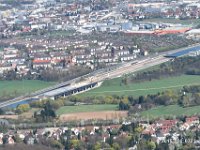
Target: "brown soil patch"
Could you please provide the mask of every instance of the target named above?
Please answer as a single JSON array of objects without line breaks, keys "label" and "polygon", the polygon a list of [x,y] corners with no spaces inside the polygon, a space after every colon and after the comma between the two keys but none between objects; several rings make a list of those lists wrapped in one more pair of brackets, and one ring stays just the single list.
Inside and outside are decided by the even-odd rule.
[{"label": "brown soil patch", "polygon": [[0,119],[18,119],[18,115],[0,115]]},{"label": "brown soil patch", "polygon": [[13,119],[17,120],[17,119],[21,120],[30,119],[33,117],[35,111],[38,111],[40,109],[34,108],[32,109],[31,109],[27,112],[23,113],[19,115],[0,115],[0,119],[4,119],[2,118],[7,119]]},{"label": "brown soil patch", "polygon": [[118,119],[122,118],[127,117],[128,113],[127,111],[104,111],[102,112],[85,112],[81,113],[65,114],[61,115],[59,119],[61,120],[59,121],[66,122],[64,121],[80,120],[98,119],[108,120],[111,119]]}]

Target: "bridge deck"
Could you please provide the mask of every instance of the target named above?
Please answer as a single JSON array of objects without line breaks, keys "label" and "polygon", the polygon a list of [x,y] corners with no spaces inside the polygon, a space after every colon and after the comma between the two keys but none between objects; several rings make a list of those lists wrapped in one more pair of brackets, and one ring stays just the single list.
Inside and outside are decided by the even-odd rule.
[{"label": "bridge deck", "polygon": [[200,46],[196,46],[196,47],[189,48],[182,51],[177,52],[172,54],[167,55],[164,57],[169,57],[174,58],[183,56],[189,54],[191,52],[199,51],[200,50]]},{"label": "bridge deck", "polygon": [[47,97],[55,99],[60,96],[65,96],[70,95],[77,92],[82,91],[95,86],[97,83],[95,82],[96,83],[91,83],[82,85],[74,86],[69,86],[61,88],[51,91],[44,93],[44,96]]}]

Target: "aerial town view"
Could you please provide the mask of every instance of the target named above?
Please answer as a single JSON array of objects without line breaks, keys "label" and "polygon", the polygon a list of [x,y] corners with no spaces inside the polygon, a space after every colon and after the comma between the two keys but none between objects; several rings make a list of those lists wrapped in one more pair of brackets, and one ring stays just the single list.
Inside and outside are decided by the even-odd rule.
[{"label": "aerial town view", "polygon": [[200,150],[200,0],[0,0],[0,150]]}]

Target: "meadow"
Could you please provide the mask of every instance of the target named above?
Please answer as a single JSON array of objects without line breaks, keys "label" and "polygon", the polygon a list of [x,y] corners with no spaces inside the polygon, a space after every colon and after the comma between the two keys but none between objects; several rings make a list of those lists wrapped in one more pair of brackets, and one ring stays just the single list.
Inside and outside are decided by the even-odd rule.
[{"label": "meadow", "polygon": [[185,115],[189,116],[193,115],[198,114],[200,113],[200,106],[186,107],[181,107],[177,105],[170,105],[168,106],[162,106],[156,107],[152,109],[145,111],[141,112],[141,115],[146,118],[152,119],[153,118],[161,118],[172,116],[170,117],[179,116]]},{"label": "meadow", "polygon": [[0,96],[3,97],[10,96],[8,97],[23,95],[21,94],[26,94],[45,88],[51,86],[55,84],[55,82],[47,82],[36,80],[20,80],[22,81],[16,80],[18,81],[14,80],[16,81],[0,81]]},{"label": "meadow", "polygon": [[93,112],[108,111],[118,110],[118,105],[108,104],[105,105],[103,104],[99,105],[85,105],[69,106],[65,106],[60,108],[56,111],[57,115],[68,114],[76,113],[87,112]]},{"label": "meadow", "polygon": [[186,75],[182,75],[180,76],[170,77],[157,80],[154,80],[137,83],[129,83],[126,85],[121,82],[122,78],[118,78],[104,81],[100,87],[96,88],[85,93],[80,94],[80,96],[86,97],[93,96],[115,95],[123,96],[123,95],[127,96],[131,96],[129,95],[136,97],[143,95],[153,94],[164,91],[170,89],[177,90],[181,89],[184,85],[200,85],[200,76]]}]

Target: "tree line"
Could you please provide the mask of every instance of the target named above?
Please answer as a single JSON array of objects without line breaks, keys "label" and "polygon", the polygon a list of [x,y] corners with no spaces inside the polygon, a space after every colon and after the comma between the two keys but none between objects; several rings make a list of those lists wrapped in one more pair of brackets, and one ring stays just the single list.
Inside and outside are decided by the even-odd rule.
[{"label": "tree line", "polygon": [[185,86],[178,92],[174,90],[168,90],[154,94],[148,94],[150,95],[136,97],[132,96],[119,96],[115,95],[109,96],[93,97],[89,99],[81,97],[75,96],[65,98],[61,98],[57,100],[47,100],[49,99],[44,100],[31,102],[28,106],[28,104],[24,104],[20,105],[16,108],[16,113],[22,113],[27,111],[31,108],[40,108],[40,111],[35,113],[34,116],[36,122],[44,122],[51,121],[57,117],[56,114],[56,109],[57,111],[60,107],[67,106],[71,106],[75,105],[79,103],[83,105],[92,104],[118,104],[118,109],[121,110],[128,110],[130,114],[131,113],[134,113],[150,109],[154,107],[163,105],[165,106],[170,105],[174,105],[176,104],[181,106],[182,107],[186,107],[200,105],[200,86],[195,85],[197,86]]},{"label": "tree line", "polygon": [[164,63],[159,66],[158,68],[151,70],[138,73],[134,76],[127,76],[123,78],[121,82],[126,85],[126,84],[135,82],[139,82],[150,81],[154,79],[160,79],[166,77],[177,76],[182,74],[193,75],[200,75],[200,67],[199,69],[200,63],[200,56],[196,57],[185,57],[177,58],[173,60],[168,63]]},{"label": "tree line", "polygon": [[134,113],[150,109],[154,107],[164,105],[164,106],[171,105],[178,105],[182,107],[187,107],[200,105],[200,86],[198,85],[194,86],[185,86],[178,92],[174,90],[168,90],[163,92],[159,92],[156,94],[149,95],[145,96],[141,96],[138,98],[128,97],[129,101],[129,113]]}]

